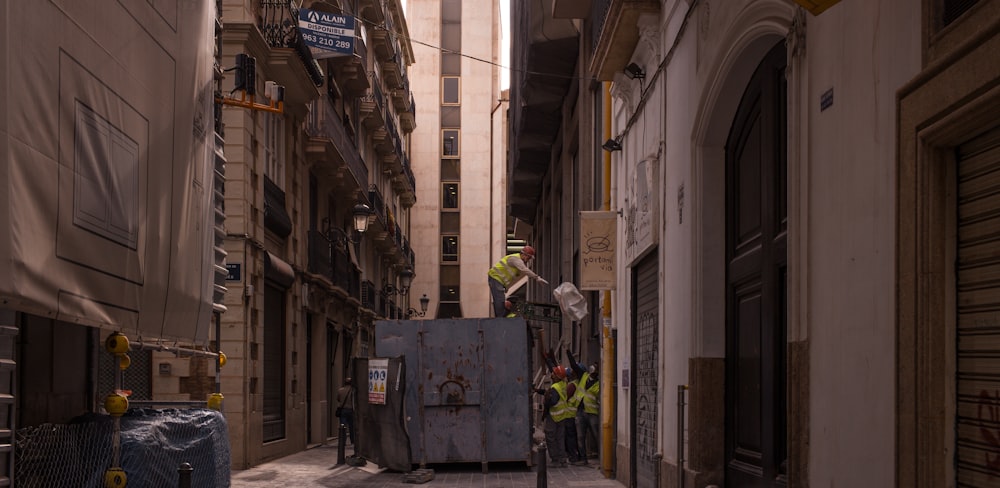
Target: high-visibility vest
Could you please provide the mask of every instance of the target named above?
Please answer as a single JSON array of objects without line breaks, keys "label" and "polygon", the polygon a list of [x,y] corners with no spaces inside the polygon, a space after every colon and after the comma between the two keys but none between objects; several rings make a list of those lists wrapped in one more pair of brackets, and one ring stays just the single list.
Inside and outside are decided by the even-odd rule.
[{"label": "high-visibility vest", "polygon": [[553,384],[552,387],[559,395],[559,402],[551,407],[550,406],[549,413],[553,420],[557,422],[573,418],[575,415],[575,409],[571,408],[569,403],[567,400],[567,385],[565,381],[560,381]]},{"label": "high-visibility vest", "polygon": [[489,277],[495,279],[507,288],[520,276],[521,272],[515,267],[508,265],[508,259],[517,254],[512,254],[504,257],[495,264],[493,266],[488,273]]},{"label": "high-visibility vest", "polygon": [[590,373],[584,373],[578,383],[577,388],[577,395],[582,396],[584,412],[588,414],[599,414],[599,404],[598,400],[599,390],[599,381],[596,381],[587,389],[586,384],[590,377]]}]

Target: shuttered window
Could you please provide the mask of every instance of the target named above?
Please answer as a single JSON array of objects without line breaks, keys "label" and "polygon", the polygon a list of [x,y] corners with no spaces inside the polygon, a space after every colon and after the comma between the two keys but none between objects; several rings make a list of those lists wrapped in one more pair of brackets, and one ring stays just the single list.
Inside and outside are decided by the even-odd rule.
[{"label": "shuttered window", "polygon": [[959,147],[956,156],[958,163],[958,220],[956,285],[956,368],[956,486],[994,487],[1000,477],[1000,127]]}]

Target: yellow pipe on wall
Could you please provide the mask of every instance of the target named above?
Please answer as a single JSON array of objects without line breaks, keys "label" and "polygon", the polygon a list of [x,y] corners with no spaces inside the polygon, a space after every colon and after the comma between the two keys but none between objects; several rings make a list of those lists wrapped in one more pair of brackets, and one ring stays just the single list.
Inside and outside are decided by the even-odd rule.
[{"label": "yellow pipe on wall", "polygon": [[[612,312],[611,307],[611,290],[604,290],[602,300],[602,356],[600,376],[603,384],[600,390],[601,416],[601,468],[605,477],[610,478],[613,473],[614,462],[615,430],[614,417],[615,403],[614,390],[610,387],[615,384],[616,375],[615,370],[616,361],[614,340],[611,331]],[[611,152],[603,150],[603,210],[611,211]],[[611,105],[610,82],[603,82],[603,126],[604,140],[611,139]]]}]

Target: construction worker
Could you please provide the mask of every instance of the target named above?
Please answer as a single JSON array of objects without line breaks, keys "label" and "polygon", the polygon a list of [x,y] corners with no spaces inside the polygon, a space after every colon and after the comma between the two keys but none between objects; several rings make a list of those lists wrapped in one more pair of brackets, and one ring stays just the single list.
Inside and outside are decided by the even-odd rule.
[{"label": "construction worker", "polygon": [[585,465],[586,461],[581,455],[578,447],[577,430],[577,417],[578,407],[582,398],[577,392],[577,376],[572,368],[566,370],[566,388],[567,402],[569,411],[566,416],[561,422],[565,431],[565,449],[570,463],[574,465]]},{"label": "construction worker", "polygon": [[507,255],[494,264],[488,273],[488,280],[494,311],[494,317],[504,317],[507,313],[504,307],[506,290],[517,281],[522,275],[526,275],[543,284],[549,283],[529,269],[527,265],[535,257],[535,249],[527,244],[519,253]]},{"label": "construction worker", "polygon": [[507,300],[504,302],[506,314],[504,318],[513,318],[517,316],[516,310],[514,305],[511,300]]},{"label": "construction worker", "polygon": [[565,369],[561,366],[556,366],[551,373],[552,385],[546,390],[535,390],[545,396],[543,414],[545,439],[552,467],[564,467],[568,465],[568,461],[565,446],[565,420],[570,418],[571,408],[569,404]]},{"label": "construction worker", "polygon": [[586,369],[582,363],[574,362],[572,352],[568,352],[573,371],[578,374],[577,386],[573,402],[577,407],[576,427],[579,453],[582,464],[586,464],[587,454],[587,440],[590,439],[594,448],[594,453],[598,452],[598,436],[600,422],[599,415],[599,397],[600,387],[596,370],[596,362]]}]

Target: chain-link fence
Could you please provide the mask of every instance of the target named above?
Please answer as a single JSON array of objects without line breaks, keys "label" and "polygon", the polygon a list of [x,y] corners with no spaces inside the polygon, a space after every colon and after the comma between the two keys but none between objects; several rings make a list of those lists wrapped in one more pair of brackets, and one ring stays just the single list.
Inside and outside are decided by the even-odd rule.
[{"label": "chain-link fence", "polygon": [[[202,488],[221,488],[230,486],[230,452],[226,422],[221,413],[207,409],[177,410],[133,409],[121,417],[121,468],[126,472],[128,488],[178,488],[178,466],[185,462],[192,466],[191,486]],[[111,467],[114,425],[112,417],[94,414],[80,417],[69,424],[48,424],[18,430],[16,434],[15,463],[15,485],[22,488],[103,488],[105,471]]]}]

